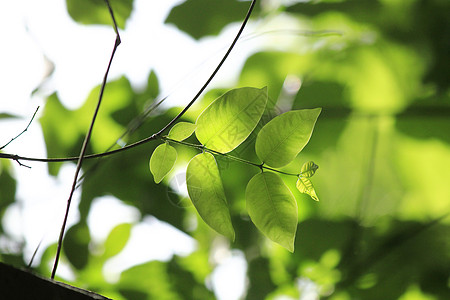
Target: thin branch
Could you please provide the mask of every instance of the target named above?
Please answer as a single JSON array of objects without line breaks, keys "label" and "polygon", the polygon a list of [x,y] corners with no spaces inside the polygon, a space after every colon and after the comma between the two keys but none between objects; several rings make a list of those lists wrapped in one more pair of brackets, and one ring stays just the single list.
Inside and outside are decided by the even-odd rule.
[{"label": "thin branch", "polygon": [[43,239],[41,239],[34,251],[30,260],[26,268],[29,269],[31,268],[32,264],[37,253],[43,241]]},{"label": "thin branch", "polygon": [[28,130],[28,129],[35,117],[40,107],[38,106],[35,111],[31,119],[26,127],[23,131],[13,138],[7,143],[1,147],[0,146],[0,150],[4,149],[6,147],[12,142],[19,137]]},{"label": "thin branch", "polygon": [[72,186],[67,203],[66,210],[58,241],[57,251],[52,272],[51,279],[55,277],[60,255],[61,251],[64,234],[69,212],[72,199],[76,186],[78,177],[86,151],[93,129],[96,118],[98,114],[103,97],[104,92],[106,85],[107,79],[114,56],[117,49],[121,42],[120,37],[114,15],[108,0],[105,0],[106,4],[108,7],[111,17],[113,21],[114,29],[116,33],[116,37],[112,53],[104,76],[99,95],[98,103],[94,112],[90,126],[83,143],[81,151],[79,156]]},{"label": "thin branch", "polygon": [[319,31],[305,30],[280,29],[278,30],[270,30],[258,33],[255,33],[244,36],[240,39],[244,42],[266,35],[275,34],[280,35],[278,34],[283,34],[296,35],[306,37],[323,37],[338,36],[342,36],[345,34],[341,31],[331,30],[317,30]]},{"label": "thin branch", "polygon": [[17,159],[15,160],[19,165],[19,166],[31,169],[31,166],[26,165],[22,163]]},{"label": "thin branch", "polygon": [[[21,156],[13,154],[4,153],[0,153],[0,158],[7,159],[16,160],[14,161],[21,160],[29,161],[44,162],[61,162],[78,161],[79,157],[54,158],[38,158]],[[134,143],[126,146],[122,148],[109,151],[95,154],[85,155],[83,159],[90,159],[99,158],[111,155],[139,146],[148,142],[159,138],[155,135],[150,136],[144,139]]]}]

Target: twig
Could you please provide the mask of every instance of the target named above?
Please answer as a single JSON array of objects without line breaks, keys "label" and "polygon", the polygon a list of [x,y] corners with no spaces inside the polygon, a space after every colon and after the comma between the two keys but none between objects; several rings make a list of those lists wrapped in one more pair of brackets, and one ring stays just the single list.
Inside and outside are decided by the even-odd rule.
[{"label": "twig", "polygon": [[120,37],[115,19],[114,14],[108,0],[105,0],[106,4],[108,7],[111,17],[113,21],[113,26],[116,33],[116,37],[112,53],[104,76],[100,91],[99,96],[98,102],[88,131],[84,140],[80,154],[78,160],[73,182],[69,197],[67,203],[66,210],[58,241],[57,251],[52,272],[51,279],[54,279],[56,272],[59,259],[61,251],[64,234],[70,208],[71,202],[75,189],[77,182],[78,177],[86,151],[92,132],[95,121],[103,98],[103,94],[106,86],[107,79],[112,62],[116,51],[121,42]]},{"label": "twig", "polygon": [[31,166],[26,165],[22,163],[17,159],[15,161],[20,165],[18,166],[25,167],[31,169]]},{"label": "twig", "polygon": [[28,130],[28,129],[35,117],[39,109],[39,106],[38,106],[35,111],[31,119],[26,127],[23,131],[13,138],[7,143],[1,147],[0,146],[0,150],[1,150],[7,146],[12,142],[19,137]]},{"label": "twig", "polygon": [[34,251],[30,260],[26,268],[29,269],[31,268],[32,264],[37,253],[43,241],[43,239],[41,239]]}]

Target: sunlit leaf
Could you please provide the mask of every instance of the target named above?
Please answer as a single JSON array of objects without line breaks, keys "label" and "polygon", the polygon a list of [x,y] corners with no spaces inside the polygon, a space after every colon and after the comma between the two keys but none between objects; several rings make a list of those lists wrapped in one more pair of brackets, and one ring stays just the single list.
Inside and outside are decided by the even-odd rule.
[{"label": "sunlit leaf", "polygon": [[292,161],[308,142],[311,136],[316,121],[321,111],[321,108],[309,109],[291,111],[287,112],[278,116],[273,119],[262,128],[257,137],[255,147],[258,157],[266,164],[273,167],[281,167]]},{"label": "sunlit leaf", "polygon": [[190,197],[201,218],[213,229],[232,240],[234,240],[235,235],[231,220],[229,211],[217,164],[212,154],[208,153],[203,153],[195,156],[188,164],[186,176],[187,189]]},{"label": "sunlit leaf", "polygon": [[313,161],[309,161],[309,162],[304,163],[301,169],[301,176],[304,177],[308,178],[313,176],[318,168],[318,164],[317,166]]},{"label": "sunlit leaf", "polygon": [[300,176],[296,184],[297,189],[302,193],[308,194],[313,200],[318,201],[320,200],[316,194],[316,193],[311,181],[307,178],[303,177]]},{"label": "sunlit leaf", "polygon": [[107,240],[106,240],[104,245],[105,251],[103,255],[104,258],[108,258],[116,255],[122,251],[126,244],[129,239],[131,232],[132,224],[127,223],[123,223],[118,225],[112,229],[108,236]]},{"label": "sunlit leaf", "polygon": [[197,126],[195,124],[187,122],[179,122],[172,127],[168,135],[168,137],[172,139],[177,141],[181,141],[190,137],[195,130]]},{"label": "sunlit leaf", "polygon": [[246,198],[247,208],[250,218],[257,228],[269,238],[292,252],[294,251],[294,242],[297,226],[298,218],[297,205],[294,196],[278,175],[271,172],[264,172],[256,175],[249,181],[246,190]]},{"label": "sunlit leaf", "polygon": [[208,148],[222,153],[226,153],[232,150],[241,144],[251,133],[255,128],[259,121],[264,111],[267,101],[267,88],[258,89],[256,88],[245,87],[229,91],[217,99],[208,106],[197,119],[197,123],[196,135],[199,141]]},{"label": "sunlit leaf", "polygon": [[155,183],[160,183],[165,176],[170,172],[174,165],[177,157],[177,153],[175,148],[165,143],[156,148],[153,153],[150,160],[150,169],[154,177]]},{"label": "sunlit leaf", "polygon": [[[66,0],[67,8],[70,16],[77,22],[84,24],[101,24],[112,25],[112,19],[105,1],[95,0]],[[117,24],[120,28],[124,28],[126,20],[130,17],[133,7],[133,0],[115,0],[110,2],[111,7],[114,12],[114,14]]]}]

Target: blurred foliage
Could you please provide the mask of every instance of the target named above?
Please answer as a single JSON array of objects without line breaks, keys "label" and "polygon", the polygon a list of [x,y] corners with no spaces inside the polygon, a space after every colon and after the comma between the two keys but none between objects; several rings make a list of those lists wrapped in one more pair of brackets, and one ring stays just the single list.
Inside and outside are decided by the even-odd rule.
[{"label": "blurred foliage", "polygon": [[[227,0],[223,1],[195,0],[190,0],[184,2],[179,5],[174,7],[165,21],[166,23],[173,24],[183,31],[187,33],[194,38],[199,39],[205,36],[212,35],[217,35],[227,24],[234,22],[239,22],[245,17],[245,13],[248,9],[250,1]],[[203,14],[201,18],[197,17],[199,13]],[[219,14],[216,12],[222,12]]]},{"label": "blurred foliage", "polygon": [[17,118],[17,116],[7,113],[0,113],[0,119],[6,119],[13,118]]},{"label": "blurred foliage", "polygon": [[[110,12],[105,4],[105,0],[66,0],[67,8],[68,12],[73,19],[74,20],[82,24],[94,24],[111,25],[112,23]],[[109,0],[110,5],[114,13],[114,16],[118,27],[124,29],[126,21],[130,16],[133,8],[133,0]]]},{"label": "blurred foliage", "polygon": [[[266,240],[251,223],[245,209],[245,185],[259,170],[219,157],[217,159],[236,234],[236,241],[227,247],[242,251],[248,263],[245,299],[273,299],[284,295],[295,299],[312,294],[324,299],[449,299],[450,241],[450,200],[450,92],[449,88],[450,18],[450,2],[443,0],[348,1],[278,1],[268,1],[259,5],[261,23],[274,19],[275,15],[296,20],[293,30],[330,30],[342,32],[340,36],[310,36],[288,35],[286,43],[260,50],[248,57],[240,73],[237,86],[267,87],[271,104],[256,129],[282,112],[292,109],[322,107],[322,112],[309,143],[296,160],[282,168],[287,172],[297,172],[305,162],[312,160],[320,166],[315,175],[314,185],[321,201],[317,203],[295,190],[296,178],[282,177],[298,201],[299,222],[294,254]],[[148,160],[158,143],[148,143],[132,150],[100,159],[85,161],[79,221],[66,235],[63,260],[70,265],[75,275],[73,284],[96,291],[115,299],[213,299],[215,295],[207,283],[216,265],[212,258],[218,250],[213,246],[221,241],[217,234],[207,228],[182,196],[177,194],[169,183],[180,174],[173,172],[157,186],[148,170]],[[102,195],[111,195],[138,209],[142,216],[151,215],[192,236],[198,242],[197,249],[186,257],[174,256],[167,261],[152,261],[130,268],[122,273],[117,283],[107,282],[102,271],[106,261],[121,251],[134,224],[122,224],[112,230],[104,245],[92,245],[86,221],[93,200]],[[130,133],[119,140],[129,143],[145,138],[162,128],[181,108],[157,109],[144,120],[140,114],[159,95],[156,73],[150,73],[148,90],[141,92],[134,91],[125,77],[108,83],[103,106],[94,129],[89,152],[102,152],[111,147],[128,128]],[[63,107],[56,94],[48,98],[41,121],[49,157],[77,156],[98,95],[97,86],[81,108],[72,111]],[[174,7],[166,20],[195,39],[218,34],[228,24],[242,19],[250,2],[189,0]],[[0,165],[0,216],[14,202],[16,183],[9,164],[3,160]],[[85,24],[107,23],[104,6],[101,13],[81,7],[84,2],[96,5],[97,1],[67,1],[69,12],[74,19]],[[184,121],[194,121],[200,111],[225,91],[236,86],[211,90],[185,116]],[[230,154],[258,162],[253,149],[257,135],[253,134]],[[131,11],[131,1],[110,1],[123,27]],[[174,170],[186,164],[198,151],[177,145],[178,159]],[[55,250],[54,244],[46,250],[36,271],[47,275]],[[2,244],[0,260],[13,263],[21,260]],[[52,175],[58,174],[59,164],[52,163],[48,166]],[[278,44],[277,36],[267,35],[267,45]],[[198,143],[192,135],[187,141]]]}]

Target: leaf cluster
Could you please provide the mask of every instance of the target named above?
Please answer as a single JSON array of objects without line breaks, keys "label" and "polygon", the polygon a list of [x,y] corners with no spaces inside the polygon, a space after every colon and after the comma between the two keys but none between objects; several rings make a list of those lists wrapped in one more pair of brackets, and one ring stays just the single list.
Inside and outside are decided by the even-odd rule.
[{"label": "leaf cluster", "polygon": [[[190,146],[203,151],[191,159],[187,166],[186,181],[189,196],[200,217],[214,230],[234,241],[235,235],[218,166],[213,155],[228,156],[225,154],[235,149],[251,135],[259,123],[267,105],[267,88],[247,88],[232,89],[215,100],[199,115],[195,124],[186,122],[177,123],[170,131],[164,143],[156,148],[150,159],[150,170],[153,174],[155,183],[159,183],[171,170],[176,162],[177,151],[169,142],[181,142],[195,132],[196,137],[200,144]],[[297,213],[297,205],[294,197],[274,168],[285,166],[293,160],[309,141],[321,108],[291,111],[275,117],[262,127],[256,137],[255,152],[262,163],[254,163],[233,157],[241,162],[260,168],[261,173],[257,174],[249,181],[245,192],[248,213],[252,221],[261,232],[290,251],[294,252],[294,240],[298,222]],[[319,201],[310,178],[319,167],[312,162],[307,162],[299,172],[297,186],[298,190],[311,196],[314,200]]]}]

